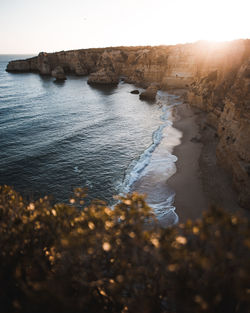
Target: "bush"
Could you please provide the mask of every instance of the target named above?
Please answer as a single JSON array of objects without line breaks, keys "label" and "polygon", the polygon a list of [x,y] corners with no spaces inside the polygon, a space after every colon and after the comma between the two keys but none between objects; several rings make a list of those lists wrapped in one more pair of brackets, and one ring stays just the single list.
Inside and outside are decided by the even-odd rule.
[{"label": "bush", "polygon": [[220,209],[213,208],[203,216],[202,220],[193,222],[189,221],[185,224],[165,229],[158,225],[150,208],[146,203],[143,196],[134,193],[120,198],[118,204],[112,209],[102,202],[97,201],[85,208],[83,198],[85,193],[78,188],[75,192],[75,197],[66,204],[51,205],[47,197],[28,204],[21,196],[9,187],[3,186],[0,190],[0,305],[1,312],[47,313],[110,312],[209,312],[214,313],[249,312],[250,304],[250,225],[247,219],[229,214]]}]

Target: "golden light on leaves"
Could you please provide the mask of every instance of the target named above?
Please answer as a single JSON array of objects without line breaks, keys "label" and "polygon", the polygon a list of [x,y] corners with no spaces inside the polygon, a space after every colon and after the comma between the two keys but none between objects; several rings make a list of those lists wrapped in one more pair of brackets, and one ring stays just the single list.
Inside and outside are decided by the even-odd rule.
[{"label": "golden light on leaves", "polygon": [[[84,211],[69,204],[51,206],[43,200],[34,202],[29,210],[30,202],[16,208],[12,205],[18,201],[13,192],[11,196],[6,191],[6,196],[0,196],[0,240],[4,243],[0,252],[2,273],[6,267],[12,273],[11,282],[19,294],[23,296],[22,286],[35,289],[35,286],[41,286],[46,294],[52,282],[57,289],[59,301],[69,290],[76,298],[76,303],[96,304],[101,303],[102,307],[94,307],[90,312],[99,312],[106,306],[105,312],[112,311],[114,302],[125,312],[127,306],[132,312],[132,306],[144,298],[148,296],[149,310],[154,312],[155,307],[150,307],[151,303],[166,301],[169,293],[173,297],[174,311],[170,307],[169,312],[181,312],[188,307],[190,312],[225,312],[217,308],[225,302],[225,293],[219,288],[213,288],[215,282],[220,281],[235,303],[248,301],[250,290],[245,282],[249,274],[249,264],[248,260],[250,243],[249,221],[222,212],[218,210],[210,210],[199,223],[190,221],[186,224],[178,225],[165,229],[156,227],[148,228],[148,219],[150,211],[140,197],[128,195],[130,206],[121,201],[112,210],[99,202],[88,207]],[[184,291],[188,296],[188,301],[179,297]],[[67,283],[66,292],[61,279],[65,279]],[[226,278],[232,276],[231,284],[227,284]],[[86,290],[90,290],[87,296],[80,290]],[[215,237],[216,231],[219,231],[219,236]],[[185,286],[183,286],[183,277],[185,277]],[[38,295],[34,293],[36,302]],[[25,285],[27,280],[29,285]]]},{"label": "golden light on leaves", "polygon": [[193,234],[198,234],[199,232],[199,228],[196,226],[195,226],[192,228]]},{"label": "golden light on leaves", "polygon": [[106,221],[105,224],[105,229],[109,229],[113,227],[114,225],[114,223],[110,221]]},{"label": "golden light on leaves", "polygon": [[39,221],[36,221],[35,224],[35,229],[38,230],[41,228],[41,225]]},{"label": "golden light on leaves", "polygon": [[176,242],[182,245],[184,245],[188,242],[187,241],[186,237],[182,236],[177,236],[175,240],[176,240]]},{"label": "golden light on leaves", "polygon": [[88,227],[92,230],[96,229],[95,228],[95,224],[92,222],[88,222]]},{"label": "golden light on leaves", "polygon": [[106,292],[102,289],[98,291],[100,292],[100,294],[106,297],[107,297],[107,296]]},{"label": "golden light on leaves", "polygon": [[91,246],[90,248],[88,248],[87,252],[89,253],[87,254],[91,254],[90,255],[94,253],[94,250]]},{"label": "golden light on leaves", "polygon": [[75,218],[74,220],[77,224],[77,222],[82,222],[84,220],[84,216],[82,215],[80,216]]},{"label": "golden light on leaves", "polygon": [[116,244],[119,245],[121,244],[121,240],[119,239],[120,238],[116,239]]},{"label": "golden light on leaves", "polygon": [[51,209],[53,210],[51,211],[53,215],[53,216],[57,216],[57,213],[55,209]]},{"label": "golden light on leaves", "polygon": [[109,251],[111,248],[111,246],[109,242],[104,242],[102,246],[103,250],[105,251]]},{"label": "golden light on leaves", "polygon": [[157,248],[159,247],[159,240],[156,238],[152,238],[151,241],[153,245]]},{"label": "golden light on leaves", "polygon": [[116,279],[118,283],[122,283],[124,281],[124,277],[121,275],[117,275]]},{"label": "golden light on leaves", "polygon": [[135,238],[135,233],[134,232],[130,232],[129,235],[130,238]]},{"label": "golden light on leaves", "polygon": [[105,206],[104,211],[108,216],[111,216],[112,214],[112,210],[110,208],[106,207]]},{"label": "golden light on leaves", "polygon": [[200,295],[196,295],[194,300],[195,300],[196,303],[200,304],[200,305],[202,309],[202,310],[206,310],[208,307],[207,303],[206,303]]},{"label": "golden light on leaves", "polygon": [[132,203],[132,201],[130,200],[123,200],[123,203],[127,205],[131,205]]},{"label": "golden light on leaves", "polygon": [[128,307],[126,306],[125,306],[122,311],[122,313],[127,312],[128,311]]},{"label": "golden light on leaves", "polygon": [[80,234],[84,234],[84,230],[82,228],[78,227],[77,229],[77,233]]},{"label": "golden light on leaves", "polygon": [[232,224],[236,225],[238,221],[236,217],[233,217],[231,218]]},{"label": "golden light on leaves", "polygon": [[170,272],[174,272],[177,268],[177,265],[175,264],[169,264],[171,265],[167,265],[169,266],[167,267]]},{"label": "golden light on leaves", "polygon": [[28,207],[26,208],[30,211],[32,211],[36,208],[35,207],[34,203],[30,203]]},{"label": "golden light on leaves", "polygon": [[61,242],[62,246],[66,247],[67,246],[69,245],[69,241],[66,239],[61,239]]}]

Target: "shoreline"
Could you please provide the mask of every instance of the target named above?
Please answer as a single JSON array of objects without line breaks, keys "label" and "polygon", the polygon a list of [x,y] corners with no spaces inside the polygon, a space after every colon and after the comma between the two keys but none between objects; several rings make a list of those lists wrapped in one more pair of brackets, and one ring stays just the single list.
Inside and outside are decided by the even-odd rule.
[{"label": "shoreline", "polygon": [[174,205],[179,219],[179,223],[183,223],[190,219],[192,220],[201,218],[203,212],[213,205],[220,206],[230,212],[242,211],[237,202],[237,193],[232,189],[231,179],[227,173],[220,167],[216,163],[216,146],[217,140],[216,135],[216,131],[211,127],[206,124],[206,120],[205,113],[197,109],[190,106],[190,104],[184,102],[176,107],[173,112],[174,120],[172,126],[182,132],[181,143],[174,147],[173,153],[178,159],[176,163],[176,173],[168,179],[166,183],[169,188],[175,191]]}]

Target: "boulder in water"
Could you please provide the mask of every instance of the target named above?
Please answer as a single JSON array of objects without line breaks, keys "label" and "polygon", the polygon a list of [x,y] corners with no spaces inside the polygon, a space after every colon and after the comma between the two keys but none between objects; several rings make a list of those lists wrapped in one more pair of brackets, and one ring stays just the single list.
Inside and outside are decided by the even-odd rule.
[{"label": "boulder in water", "polygon": [[139,94],[139,90],[134,90],[129,93],[133,94]]},{"label": "boulder in water", "polygon": [[151,101],[155,100],[158,89],[158,87],[156,85],[152,85],[148,87],[145,91],[140,94],[140,99],[143,100],[151,100]]},{"label": "boulder in water", "polygon": [[104,68],[90,75],[88,80],[88,84],[92,84],[109,85],[117,85],[119,82],[119,77],[115,72],[108,69],[104,69]]}]

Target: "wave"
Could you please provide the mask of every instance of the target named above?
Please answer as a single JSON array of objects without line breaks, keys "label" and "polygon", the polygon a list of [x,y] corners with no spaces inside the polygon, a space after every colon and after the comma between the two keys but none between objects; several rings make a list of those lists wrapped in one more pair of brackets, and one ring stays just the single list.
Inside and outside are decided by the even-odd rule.
[{"label": "wave", "polygon": [[150,207],[154,210],[155,213],[158,218],[159,222],[163,224],[168,226],[177,224],[179,222],[179,218],[175,211],[175,207],[173,206],[175,195],[176,194],[171,194],[173,195],[168,195],[168,197],[163,201],[156,204],[150,203],[148,203]]},{"label": "wave", "polygon": [[161,142],[163,130],[167,125],[162,125],[158,127],[158,128],[153,134],[153,142],[149,148],[147,148],[136,163],[131,172],[128,173],[125,177],[123,185],[124,187],[123,189],[125,193],[129,192],[131,187],[139,178],[142,172],[147,166],[150,162],[151,157],[156,148],[159,144]]},{"label": "wave", "polygon": [[129,167],[129,168],[133,167],[132,168],[125,176],[123,183],[123,192],[126,193],[130,192],[132,186],[140,177],[143,171],[148,165],[150,162],[152,155],[156,148],[160,143],[163,137],[163,131],[165,127],[172,124],[170,120],[169,121],[169,116],[170,112],[168,107],[165,105],[162,106],[162,110],[163,114],[160,116],[160,120],[165,123],[161,125],[157,128],[157,130],[153,132],[152,139],[152,143],[143,153],[136,162],[134,159]]},{"label": "wave", "polygon": [[[167,95],[161,94],[157,104],[160,107],[163,114],[160,117],[160,121],[163,123],[153,132],[152,139],[152,143],[143,153],[137,160],[133,160],[129,167],[129,169],[125,176],[122,186],[123,193],[129,193],[136,182],[142,177],[144,178],[145,175],[151,175],[146,170],[150,163],[154,152],[161,142],[164,136],[164,129],[168,126],[172,126],[172,123],[170,119],[171,115],[171,109],[172,107],[181,103],[178,96]],[[151,199],[148,200],[148,204],[152,207],[157,217],[160,224],[163,223],[163,225],[172,225],[178,223],[179,219],[177,214],[175,212],[175,207],[173,206],[175,194],[174,192],[171,192],[162,197],[153,200]],[[166,155],[164,159],[165,160],[160,159],[156,160],[152,160],[153,167],[155,166],[160,167],[164,160],[164,165],[165,166],[169,167],[170,171],[177,159],[178,158],[170,153],[167,158]],[[165,180],[163,183],[165,184]]]}]

